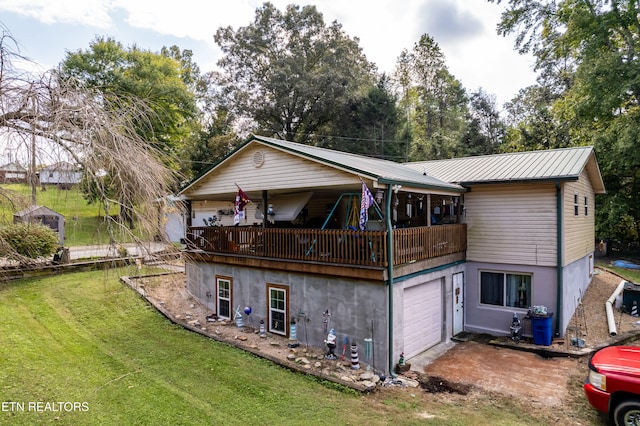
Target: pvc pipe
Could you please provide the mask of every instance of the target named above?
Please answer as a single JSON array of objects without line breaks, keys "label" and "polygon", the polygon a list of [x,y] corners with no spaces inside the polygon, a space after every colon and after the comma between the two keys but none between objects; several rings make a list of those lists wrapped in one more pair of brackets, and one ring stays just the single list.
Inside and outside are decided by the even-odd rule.
[{"label": "pvc pipe", "polygon": [[613,305],[615,302],[615,300],[622,291],[626,282],[625,280],[622,280],[617,287],[610,297],[605,303],[605,307],[606,315],[609,331],[610,336],[616,336],[617,334],[613,312]]}]

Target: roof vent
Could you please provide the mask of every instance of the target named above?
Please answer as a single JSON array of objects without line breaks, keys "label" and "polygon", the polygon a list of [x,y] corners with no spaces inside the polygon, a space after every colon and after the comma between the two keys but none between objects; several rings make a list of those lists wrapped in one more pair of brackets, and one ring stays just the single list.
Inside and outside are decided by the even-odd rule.
[{"label": "roof vent", "polygon": [[253,163],[254,167],[258,168],[262,166],[264,162],[265,158],[265,154],[261,151],[256,151],[253,156]]}]

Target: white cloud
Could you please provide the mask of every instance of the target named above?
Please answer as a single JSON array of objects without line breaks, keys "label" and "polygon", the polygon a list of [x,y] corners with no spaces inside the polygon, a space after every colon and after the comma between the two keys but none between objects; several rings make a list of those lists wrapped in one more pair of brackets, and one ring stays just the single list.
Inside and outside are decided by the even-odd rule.
[{"label": "white cloud", "polygon": [[112,9],[112,1],[90,0],[0,0],[0,10],[8,11],[34,18],[46,24],[59,23],[80,24],[102,28],[109,28],[112,23],[109,13]]}]

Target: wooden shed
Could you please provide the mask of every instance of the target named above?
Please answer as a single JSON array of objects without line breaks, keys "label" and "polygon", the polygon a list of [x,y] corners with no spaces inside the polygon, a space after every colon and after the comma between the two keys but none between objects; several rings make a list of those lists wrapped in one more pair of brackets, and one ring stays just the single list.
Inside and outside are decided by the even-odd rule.
[{"label": "wooden shed", "polygon": [[45,206],[34,205],[14,214],[14,223],[40,223],[50,227],[52,229],[58,233],[59,237],[60,245],[64,246],[65,230],[65,221],[63,215]]}]

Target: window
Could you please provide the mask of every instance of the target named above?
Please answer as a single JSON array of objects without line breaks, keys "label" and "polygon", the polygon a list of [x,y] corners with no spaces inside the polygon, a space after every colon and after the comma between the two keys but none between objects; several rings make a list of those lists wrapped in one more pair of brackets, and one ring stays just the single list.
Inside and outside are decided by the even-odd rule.
[{"label": "window", "polygon": [[515,274],[499,272],[493,272],[481,271],[480,278],[481,304],[485,304],[499,306],[521,308],[527,308],[531,306],[531,275],[521,274]]},{"label": "window", "polygon": [[577,192],[575,193],[574,194],[574,215],[577,216],[579,215],[579,196]]},{"label": "window", "polygon": [[219,318],[231,319],[231,279],[224,277],[216,277],[216,281],[217,307],[217,314]]},{"label": "window", "polygon": [[274,285],[269,285],[267,289],[268,295],[268,331],[286,336],[287,334],[287,325],[288,291],[287,287]]},{"label": "window", "polygon": [[585,196],[584,199],[584,215],[587,216],[588,216],[588,196]]}]

